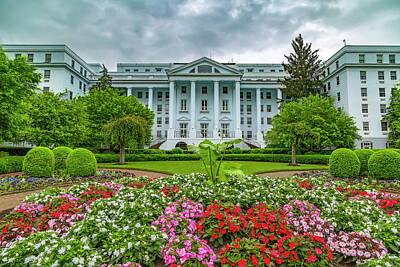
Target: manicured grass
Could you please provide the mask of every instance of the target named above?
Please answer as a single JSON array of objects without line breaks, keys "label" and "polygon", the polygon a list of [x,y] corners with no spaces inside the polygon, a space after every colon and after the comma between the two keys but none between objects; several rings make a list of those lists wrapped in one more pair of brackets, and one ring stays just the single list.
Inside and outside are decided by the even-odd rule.
[{"label": "manicured grass", "polygon": [[[115,163],[101,163],[97,167],[106,168],[135,169],[144,170],[167,173],[170,174],[181,174],[200,173],[204,173],[203,163],[200,161],[144,161],[140,162],[129,162],[125,165],[119,165]],[[235,165],[239,165],[245,174],[253,174],[265,172],[280,171],[307,170],[327,169],[329,167],[325,165],[306,164],[302,164],[298,166],[289,166],[288,163],[268,162],[242,161],[227,161],[223,164]]]}]

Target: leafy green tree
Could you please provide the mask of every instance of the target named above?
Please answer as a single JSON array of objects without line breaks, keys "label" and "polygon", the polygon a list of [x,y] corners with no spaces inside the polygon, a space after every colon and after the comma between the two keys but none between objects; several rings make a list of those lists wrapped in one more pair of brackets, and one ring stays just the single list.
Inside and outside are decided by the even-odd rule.
[{"label": "leafy green tree", "polygon": [[[86,95],[78,99],[85,107],[88,116],[89,124],[89,134],[90,138],[88,141],[88,145],[98,146],[104,139],[104,133],[102,130],[104,125],[110,121],[124,117],[127,115],[133,115],[142,117],[152,126],[154,122],[154,112],[143,104],[134,96],[121,96],[118,91],[112,88],[110,88],[103,90],[92,90]],[[151,139],[150,135],[145,143],[147,144]]]},{"label": "leafy green tree", "polygon": [[113,146],[119,146],[120,152],[120,164],[125,164],[125,147],[129,145],[129,149],[142,147],[150,144],[151,136],[151,130],[152,124],[149,123],[149,121],[139,116],[128,115],[122,118],[116,119],[104,125],[103,131],[105,136],[106,144],[109,144]]},{"label": "leafy green tree", "polygon": [[33,144],[41,146],[76,146],[84,144],[88,135],[88,121],[84,106],[75,99],[71,100],[66,99],[64,94],[60,93],[56,94],[52,92],[44,92],[33,95],[30,99],[30,108],[29,112],[30,118],[30,127],[28,128],[25,140]]},{"label": "leafy green tree", "polygon": [[27,102],[30,96],[34,94],[40,81],[41,77],[40,73],[35,73],[35,68],[28,64],[26,57],[20,57],[10,60],[0,46],[0,141],[10,141],[17,142],[22,140],[21,137],[25,134],[25,130],[29,122]]},{"label": "leafy green tree", "polygon": [[103,69],[99,72],[102,74],[98,81],[91,89],[92,90],[97,90],[95,89],[102,90],[106,90],[110,88],[112,88],[112,78],[108,73],[108,71],[104,64],[102,65]]},{"label": "leafy green tree", "polygon": [[391,142],[391,146],[395,148],[400,148],[400,84],[397,84],[397,88],[392,89],[389,107],[388,106],[387,113],[384,117],[384,119],[388,122],[389,130],[389,141]]},{"label": "leafy green tree", "polygon": [[320,67],[321,61],[318,55],[318,50],[313,51],[311,47],[311,43],[305,43],[300,33],[292,42],[292,47],[294,51],[289,56],[285,55],[288,63],[282,63],[284,69],[289,75],[279,82],[285,87],[280,90],[289,98],[295,99],[307,96],[311,93],[312,94],[319,93],[323,85],[322,81],[319,78]]},{"label": "leafy green tree", "polygon": [[276,143],[283,143],[292,148],[292,165],[296,165],[296,147],[303,144],[309,150],[320,150],[325,147],[337,147],[354,148],[354,140],[362,138],[357,133],[358,129],[355,125],[355,122],[352,117],[347,116],[345,112],[334,105],[334,99],[323,97],[317,94],[302,98],[297,101],[293,101],[283,105],[280,112],[272,120],[272,129],[266,134],[266,138],[269,142]]}]

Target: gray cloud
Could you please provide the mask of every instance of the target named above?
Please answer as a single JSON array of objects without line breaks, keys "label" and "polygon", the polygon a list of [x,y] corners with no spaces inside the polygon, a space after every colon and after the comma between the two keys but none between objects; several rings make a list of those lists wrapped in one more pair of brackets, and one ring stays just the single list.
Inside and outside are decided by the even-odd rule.
[{"label": "gray cloud", "polygon": [[342,46],[342,40],[347,39],[349,44],[400,44],[400,2],[396,0],[323,0],[319,1],[303,0],[138,0],[128,0],[0,0],[0,43],[65,43],[87,61],[104,63],[111,69],[116,69],[116,62],[180,62],[193,60],[202,56],[211,56],[216,60],[227,61],[232,58],[236,62],[281,62],[286,54],[290,52],[290,42],[297,34],[302,33],[307,42],[312,42],[314,48],[320,48],[321,59],[326,59]]}]

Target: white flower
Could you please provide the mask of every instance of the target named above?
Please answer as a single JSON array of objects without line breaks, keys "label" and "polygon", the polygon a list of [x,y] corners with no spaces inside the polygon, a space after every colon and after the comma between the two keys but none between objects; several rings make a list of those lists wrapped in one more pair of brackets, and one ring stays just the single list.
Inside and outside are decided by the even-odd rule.
[{"label": "white flower", "polygon": [[74,257],[72,261],[76,266],[79,262],[79,259],[76,257]]},{"label": "white flower", "polygon": [[65,250],[64,246],[63,248],[59,249],[58,252],[60,254],[64,254]]}]

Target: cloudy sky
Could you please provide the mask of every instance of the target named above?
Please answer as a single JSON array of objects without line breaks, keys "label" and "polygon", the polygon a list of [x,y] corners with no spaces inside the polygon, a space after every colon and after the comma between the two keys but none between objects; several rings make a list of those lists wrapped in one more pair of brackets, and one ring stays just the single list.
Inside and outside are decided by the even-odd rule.
[{"label": "cloudy sky", "polygon": [[244,63],[253,62],[280,63],[291,50],[290,43],[295,36],[301,33],[305,39],[319,49],[321,58],[325,60],[343,45],[343,38],[350,44],[400,44],[400,0],[322,0],[318,1],[304,0],[46,0],[0,0],[0,43],[65,43],[88,62],[103,62],[112,70],[116,70],[116,62],[186,62],[205,56],[224,62],[232,61]]}]

